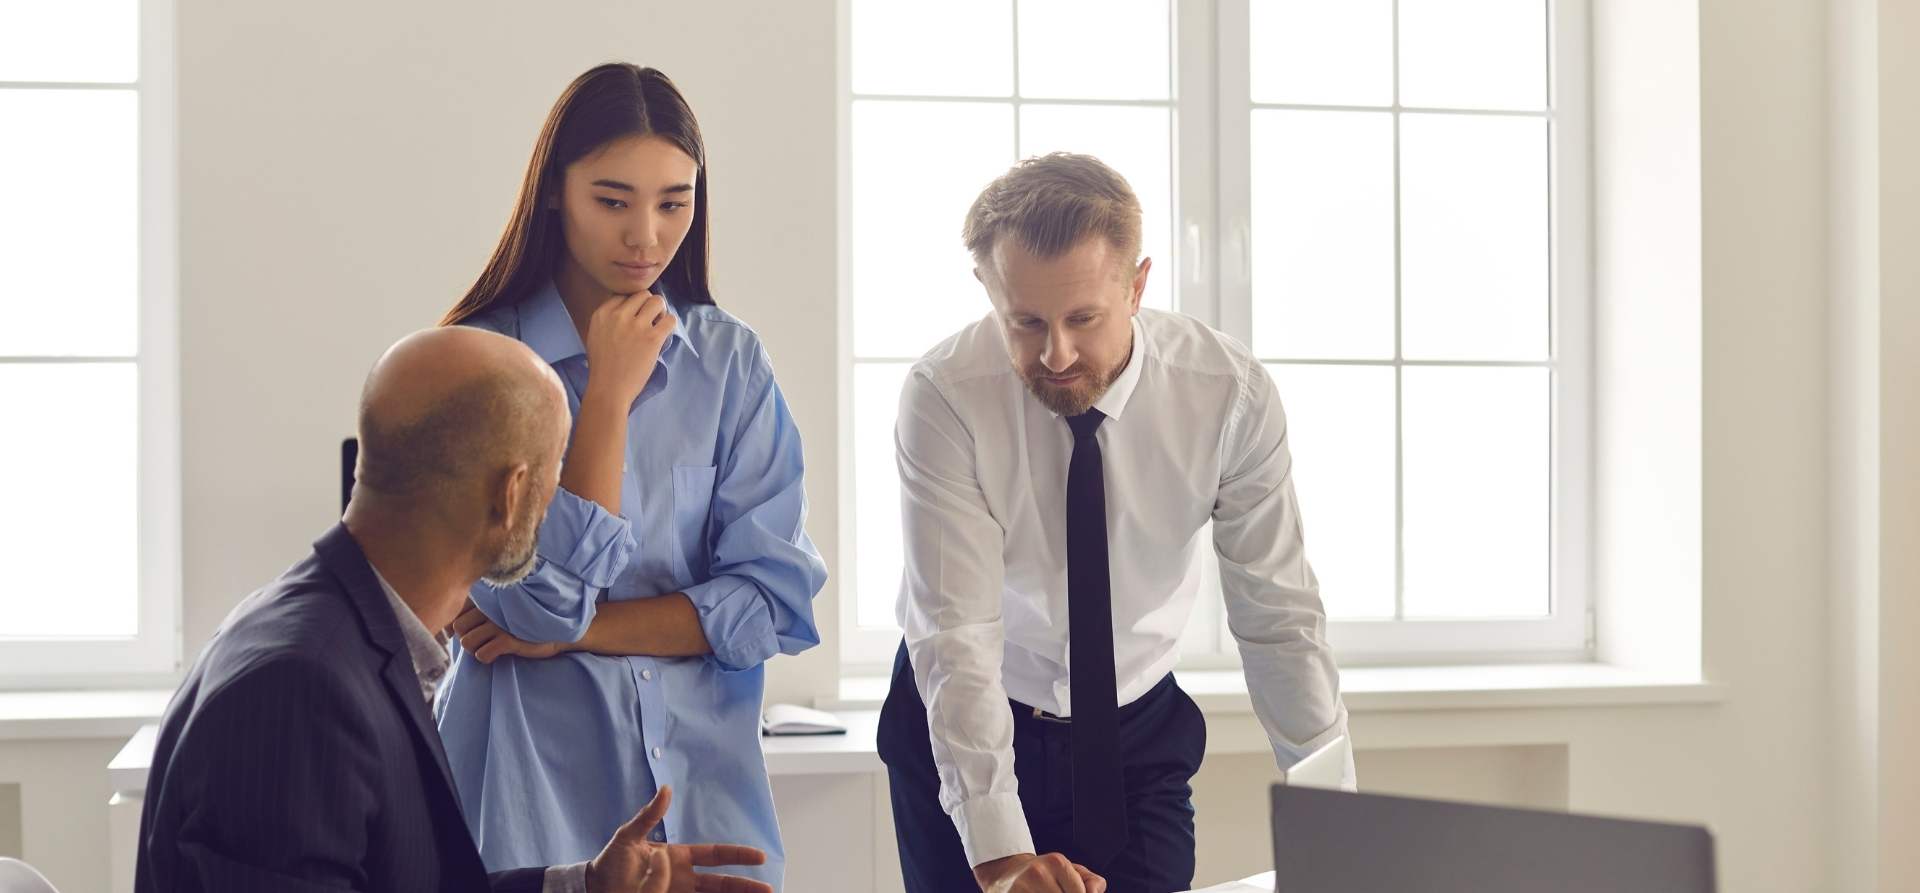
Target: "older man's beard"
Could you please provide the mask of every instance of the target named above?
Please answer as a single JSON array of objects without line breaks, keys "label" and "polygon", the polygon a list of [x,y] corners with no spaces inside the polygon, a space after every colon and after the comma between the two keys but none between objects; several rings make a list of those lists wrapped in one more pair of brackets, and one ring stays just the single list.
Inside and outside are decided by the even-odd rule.
[{"label": "older man's beard", "polygon": [[534,568],[537,558],[538,529],[540,517],[528,510],[522,523],[512,531],[504,547],[482,579],[490,585],[498,588],[510,586],[526,578]]},{"label": "older man's beard", "polygon": [[[1019,370],[1019,374],[1031,393],[1048,409],[1062,416],[1077,416],[1088,410],[1105,394],[1124,367],[1124,361],[1097,375],[1082,374],[1079,383],[1065,387],[1049,384],[1044,377],[1054,374],[1043,366],[1035,366]],[[1083,374],[1087,371],[1083,364],[1077,364],[1068,371]]]}]

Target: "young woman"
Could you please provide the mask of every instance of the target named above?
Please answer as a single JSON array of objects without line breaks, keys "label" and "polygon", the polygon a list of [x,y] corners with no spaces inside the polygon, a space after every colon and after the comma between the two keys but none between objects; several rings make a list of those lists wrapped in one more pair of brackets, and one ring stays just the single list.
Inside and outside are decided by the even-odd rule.
[{"label": "young woman", "polygon": [[454,624],[461,643],[435,712],[470,829],[490,870],[584,860],[663,785],[677,793],[658,837],[677,842],[743,843],[766,851],[768,864],[738,872],[778,885],[784,861],[758,737],[764,660],[818,644],[810,602],[826,579],[823,561],[804,532],[801,441],[756,333],[715,305],[709,288],[706,155],[694,114],[668,77],[652,69],[612,63],[585,72],[559,97],[540,134],[512,217],[488,267],[442,323],[475,325],[520,339],[552,366],[567,388],[575,422],[558,491],[539,531],[538,564],[526,581],[508,588],[474,587],[471,609]]}]

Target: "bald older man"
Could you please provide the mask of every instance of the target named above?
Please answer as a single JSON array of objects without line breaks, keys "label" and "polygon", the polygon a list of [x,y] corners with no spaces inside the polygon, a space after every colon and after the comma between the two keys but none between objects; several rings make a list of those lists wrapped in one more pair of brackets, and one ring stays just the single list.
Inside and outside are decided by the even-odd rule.
[{"label": "bald older man", "polygon": [[148,781],[136,875],[138,893],[173,891],[626,891],[711,890],[747,893],[771,889],[744,879],[692,874],[691,865],[758,864],[765,856],[745,846],[664,846],[644,839],[667,810],[665,789],[589,863],[486,875],[463,819],[427,702],[449,658],[434,632],[451,623],[477,579],[505,585],[526,575],[534,563],[536,530],[555,491],[569,420],[564,392],[553,371],[523,344],[474,328],[449,327],[413,334],[389,350],[368,377],[360,408],[358,481],[343,521],[316,541],[312,554],[236,607],[197,660],[165,714]]}]

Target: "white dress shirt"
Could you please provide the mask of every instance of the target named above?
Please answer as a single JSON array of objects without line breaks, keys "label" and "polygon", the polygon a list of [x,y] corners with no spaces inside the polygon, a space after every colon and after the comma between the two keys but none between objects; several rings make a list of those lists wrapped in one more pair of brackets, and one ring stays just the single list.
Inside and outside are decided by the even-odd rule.
[{"label": "white dress shirt", "polygon": [[[902,389],[895,439],[902,492],[905,563],[898,615],[928,722],[944,807],[956,824],[971,865],[1034,849],[1017,792],[1008,697],[1059,716],[1072,716],[1066,574],[1065,489],[1073,438],[1064,420],[1033,397],[1010,364],[997,317],[991,314],[938,345],[915,364]],[[1245,346],[1184,315],[1142,308],[1133,321],[1128,363],[1095,407],[1108,417],[1097,431],[1103,457],[1118,702],[1123,706],[1142,696],[1172,669],[1202,581],[1197,554],[1211,520],[1230,630],[1238,643],[1252,701],[1282,767],[1345,731],[1346,718],[1316,579],[1306,560],[1282,408],[1270,375]]]}]

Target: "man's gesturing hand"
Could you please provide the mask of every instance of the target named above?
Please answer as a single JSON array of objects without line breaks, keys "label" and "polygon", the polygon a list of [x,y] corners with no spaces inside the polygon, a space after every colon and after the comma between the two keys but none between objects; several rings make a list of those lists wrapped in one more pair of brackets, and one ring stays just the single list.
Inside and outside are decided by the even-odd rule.
[{"label": "man's gesturing hand", "polygon": [[663,787],[635,817],[618,829],[601,853],[587,865],[586,882],[590,893],[774,893],[766,883],[729,875],[695,873],[692,868],[734,865],[763,865],[766,854],[752,847],[725,844],[671,845],[648,840],[647,836],[665,816],[672,797],[670,787]]}]

